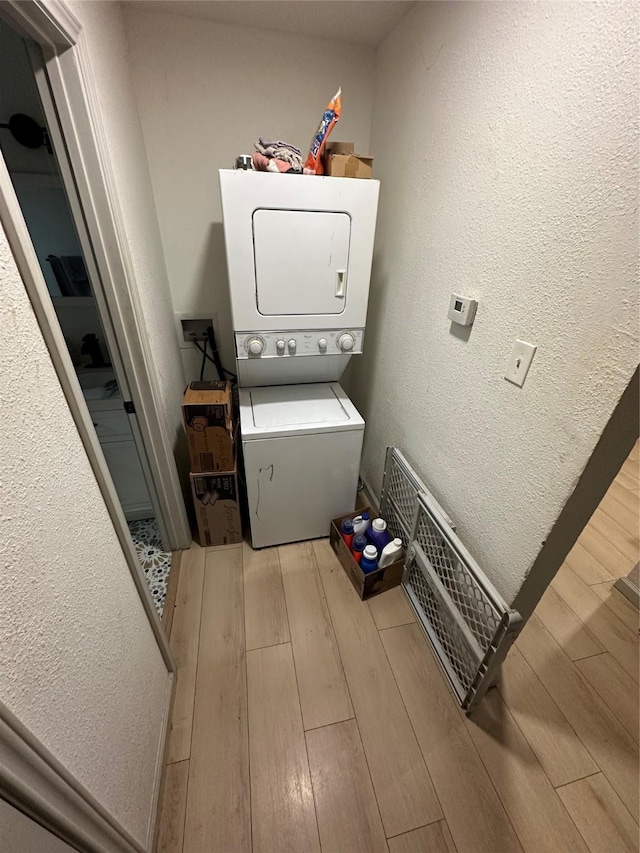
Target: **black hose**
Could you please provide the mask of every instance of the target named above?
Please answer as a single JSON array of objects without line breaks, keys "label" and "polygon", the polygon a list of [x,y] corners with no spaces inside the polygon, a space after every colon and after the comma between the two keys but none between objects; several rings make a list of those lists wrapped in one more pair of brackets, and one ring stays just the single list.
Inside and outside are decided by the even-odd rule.
[{"label": "black hose", "polygon": [[202,350],[203,357],[202,360],[200,372],[200,381],[203,381],[204,377],[204,373],[206,364],[206,361],[208,357],[207,350],[207,341],[205,340]]}]

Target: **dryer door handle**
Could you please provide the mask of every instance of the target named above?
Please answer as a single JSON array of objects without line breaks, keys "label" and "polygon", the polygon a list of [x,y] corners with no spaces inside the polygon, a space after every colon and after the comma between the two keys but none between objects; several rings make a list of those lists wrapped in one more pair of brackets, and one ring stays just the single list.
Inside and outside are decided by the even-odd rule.
[{"label": "dryer door handle", "polygon": [[338,298],[344,298],[346,289],[345,284],[346,270],[338,270],[336,273],[336,279],[335,296]]}]

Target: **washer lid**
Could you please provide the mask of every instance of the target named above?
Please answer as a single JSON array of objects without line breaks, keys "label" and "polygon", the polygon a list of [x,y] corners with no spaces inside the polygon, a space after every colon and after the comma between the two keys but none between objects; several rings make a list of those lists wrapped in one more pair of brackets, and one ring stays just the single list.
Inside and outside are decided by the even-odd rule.
[{"label": "washer lid", "polygon": [[243,439],[275,437],[296,434],[310,434],[327,431],[337,431],[363,428],[364,422],[338,383],[273,386],[240,389],[240,409],[241,431]]}]

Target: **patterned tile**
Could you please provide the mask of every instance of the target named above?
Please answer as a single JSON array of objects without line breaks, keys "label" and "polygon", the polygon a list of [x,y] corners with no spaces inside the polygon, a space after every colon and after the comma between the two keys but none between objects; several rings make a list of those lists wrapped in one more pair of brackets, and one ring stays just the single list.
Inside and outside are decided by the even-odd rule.
[{"label": "patterned tile", "polygon": [[163,550],[159,529],[154,518],[130,521],[128,524],[134,544],[157,610],[160,616],[162,615],[166,593],[167,580],[171,563],[171,553]]}]

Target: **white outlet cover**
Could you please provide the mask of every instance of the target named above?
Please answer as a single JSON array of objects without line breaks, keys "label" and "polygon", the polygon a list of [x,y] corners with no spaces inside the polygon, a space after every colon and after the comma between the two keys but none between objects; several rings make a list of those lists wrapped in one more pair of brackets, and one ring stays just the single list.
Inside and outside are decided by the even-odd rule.
[{"label": "white outlet cover", "polygon": [[537,347],[536,345],[526,342],[520,340],[516,340],[514,346],[507,368],[505,375],[505,379],[519,387],[523,386]]}]

